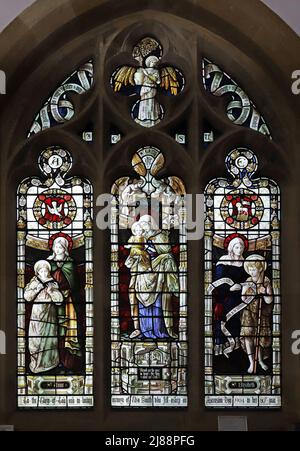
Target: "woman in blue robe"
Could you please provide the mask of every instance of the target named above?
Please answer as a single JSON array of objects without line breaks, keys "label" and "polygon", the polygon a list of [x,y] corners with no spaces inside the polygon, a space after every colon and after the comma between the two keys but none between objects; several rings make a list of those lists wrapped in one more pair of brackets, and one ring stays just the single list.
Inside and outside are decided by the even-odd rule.
[{"label": "woman in blue robe", "polygon": [[[156,298],[155,303],[147,307],[140,302],[138,303],[139,309],[139,313],[140,329],[144,337],[144,338],[159,339],[170,338],[170,337],[167,331],[164,319],[162,304],[162,293],[155,293]],[[152,262],[158,257],[158,253],[156,251],[152,241],[148,241],[148,246],[147,251],[150,256]]]},{"label": "woman in blue robe", "polygon": [[[151,267],[148,271],[142,270],[140,264],[136,271],[132,271],[131,284],[137,302],[138,308],[139,329],[132,334],[132,336],[139,334],[144,338],[155,339],[178,339],[178,335],[175,333],[174,328],[173,296],[179,296],[180,289],[177,264],[172,253],[172,248],[169,242],[169,232],[158,230],[157,226],[151,216],[145,215],[139,221],[143,230],[146,241],[145,251],[150,255]],[[127,262],[127,266],[131,266],[133,262]]]}]

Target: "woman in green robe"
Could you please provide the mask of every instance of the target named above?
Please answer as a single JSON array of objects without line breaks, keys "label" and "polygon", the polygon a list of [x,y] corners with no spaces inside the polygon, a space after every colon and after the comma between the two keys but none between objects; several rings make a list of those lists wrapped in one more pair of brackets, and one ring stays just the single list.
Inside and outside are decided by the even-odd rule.
[{"label": "woman in green robe", "polygon": [[61,362],[66,369],[73,370],[78,366],[80,359],[82,355],[78,338],[78,317],[76,309],[80,298],[79,291],[78,281],[76,277],[74,261],[69,254],[72,245],[71,238],[69,242],[66,236],[61,235],[55,238],[52,243],[52,254],[48,259],[51,264],[51,270],[54,280],[56,280],[64,297],[64,303],[59,309],[58,314],[60,329],[60,336]]}]

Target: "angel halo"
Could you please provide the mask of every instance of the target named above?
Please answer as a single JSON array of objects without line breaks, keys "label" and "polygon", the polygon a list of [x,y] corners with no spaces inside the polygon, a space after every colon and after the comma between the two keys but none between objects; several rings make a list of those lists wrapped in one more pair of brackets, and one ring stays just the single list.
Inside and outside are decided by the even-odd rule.
[{"label": "angel halo", "polygon": [[110,83],[115,93],[119,93],[129,96],[138,95],[140,98],[133,106],[131,113],[132,119],[138,124],[144,127],[150,128],[160,123],[164,116],[165,112],[163,107],[156,98],[157,92],[161,92],[167,95],[173,96],[177,96],[183,91],[185,84],[185,80],[183,75],[175,66],[160,66],[163,51],[159,42],[152,38],[144,38],[133,49],[133,56],[138,62],[140,67],[130,66],[122,66],[117,68],[112,74]]}]

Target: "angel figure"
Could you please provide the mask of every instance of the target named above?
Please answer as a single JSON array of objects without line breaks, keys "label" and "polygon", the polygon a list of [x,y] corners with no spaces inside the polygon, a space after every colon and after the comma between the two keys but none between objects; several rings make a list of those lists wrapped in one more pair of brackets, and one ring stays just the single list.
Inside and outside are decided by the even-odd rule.
[{"label": "angel figure", "polygon": [[123,66],[119,68],[113,73],[111,81],[112,86],[115,92],[122,92],[128,95],[139,94],[140,98],[133,107],[132,112],[132,116],[135,122],[144,127],[151,128],[160,122],[164,115],[164,111],[162,105],[156,100],[157,90],[169,95],[176,96],[183,90],[184,84],[184,77],[177,68],[169,66],[158,69],[160,58],[152,54],[146,58],[142,67]]}]

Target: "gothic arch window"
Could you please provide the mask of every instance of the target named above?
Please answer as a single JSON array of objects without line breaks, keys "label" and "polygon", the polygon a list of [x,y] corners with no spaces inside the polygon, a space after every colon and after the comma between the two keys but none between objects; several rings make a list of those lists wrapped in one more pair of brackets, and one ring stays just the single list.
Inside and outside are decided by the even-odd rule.
[{"label": "gothic arch window", "polygon": [[165,164],[163,153],[151,145],[138,150],[133,157],[132,165],[139,178],[123,177],[114,182],[113,188],[111,237],[112,249],[111,259],[112,313],[112,407],[183,407],[187,406],[187,283],[187,239],[186,232],[185,187],[181,179],[175,176],[170,176],[163,179],[157,177],[157,173],[162,169]]},{"label": "gothic arch window", "polygon": [[19,186],[17,194],[17,300],[18,335],[18,407],[24,409],[92,408],[93,404],[93,238],[92,230],[93,212],[93,196],[91,183],[86,179],[78,177],[65,178],[72,167],[72,155],[64,149],[56,146],[47,148],[39,155],[39,168],[43,177],[32,177],[24,179]]},{"label": "gothic arch window", "polygon": [[254,175],[258,168],[257,156],[248,148],[238,148],[231,151],[226,158],[226,166],[231,179],[216,178],[207,185],[205,192],[205,282],[205,348],[206,352],[205,383],[206,407],[221,408],[281,408],[281,308],[280,285],[280,199],[279,188],[275,182],[265,177],[254,179]]},{"label": "gothic arch window", "polygon": [[[282,425],[299,409],[299,399],[290,393],[297,367],[283,340],[284,354],[280,355],[281,326],[288,335],[291,327],[297,328],[299,280],[297,276],[298,228],[292,220],[298,198],[299,132],[296,121],[297,101],[290,93],[290,68],[298,62],[298,42],[292,33],[257,0],[251,6],[232,0],[233,9],[203,1],[175,0],[170,10],[167,2],[140,0],[108,1],[62,0],[59,12],[50,0],[35,3],[21,18],[23,27],[11,26],[0,39],[0,59],[7,74],[7,95],[1,98],[1,205],[3,209],[1,228],[1,329],[7,331],[7,355],[0,369],[0,419],[28,429],[33,420],[40,429],[46,421],[50,428],[81,428],[84,415],[90,428],[114,428],[117,423],[128,429],[147,427],[173,429],[215,427],[212,413],[206,414],[206,407],[221,407],[208,402],[230,395],[231,408],[243,408],[242,401],[253,392],[223,394],[222,377],[242,376],[238,390],[255,390],[245,352],[233,371],[231,354],[224,372],[215,366],[212,304],[209,300],[209,286],[216,282],[215,269],[233,232],[243,236],[249,247],[244,256],[262,259],[271,288],[266,296],[273,297],[273,307],[266,343],[272,334],[272,357],[265,372],[256,357],[261,337],[255,341],[254,364],[258,385],[268,387],[257,395],[257,404],[247,406],[257,410],[263,407],[283,407],[265,419],[266,423]],[[43,261],[42,270],[47,270],[55,238],[63,238],[74,264],[82,294],[77,323],[82,360],[78,371],[63,364],[41,374],[37,386],[29,347],[30,307],[24,292],[34,277],[34,263]],[[172,203],[169,212],[148,210],[157,190],[166,196],[175,197],[185,212],[184,194],[204,194],[206,188],[207,214],[220,214],[222,227],[216,238],[213,225],[206,221],[206,240],[185,241],[190,226],[179,213],[179,228],[171,221],[176,204]],[[147,242],[136,225],[146,215],[150,221],[142,221],[170,239],[163,257],[169,260],[169,277],[162,271],[148,271],[153,243]],[[256,175],[250,170],[248,179],[238,173],[228,174],[224,163],[233,150],[246,153],[259,163]],[[99,230],[93,218],[93,207],[99,213],[98,195],[111,194],[112,222],[109,230]],[[147,298],[156,302],[166,294],[157,283],[172,288],[172,297],[165,296],[158,314],[148,315],[151,325],[149,337],[145,337],[147,325],[143,315],[147,310]],[[279,185],[284,213],[281,247],[285,258],[280,269],[278,233],[272,214],[280,221],[279,191],[274,193]],[[130,219],[127,214],[136,204],[128,204],[133,184],[142,199],[142,211]],[[43,159],[47,154],[63,158],[63,166],[45,169]],[[237,212],[229,196],[232,191],[247,204],[250,190],[250,203]],[[144,268],[136,277],[130,266],[138,256]],[[212,186],[222,193],[223,205],[209,192]],[[61,290],[57,289],[51,273],[55,302],[60,303]],[[165,336],[150,335],[160,321]],[[152,290],[136,292],[136,287],[149,284],[152,277]],[[260,424],[260,412],[251,418],[254,427]],[[279,288],[279,268],[284,275],[280,293]],[[253,27],[265,31],[265,37],[253,32]],[[280,316],[280,294],[285,314]],[[245,223],[257,221],[251,228],[245,229]],[[39,416],[33,412],[34,408],[44,408]],[[17,289],[13,272],[18,267]],[[255,7],[258,12],[252,20],[251,9]],[[286,396],[281,404],[281,386]],[[16,410],[16,393],[21,411]],[[18,328],[15,306],[18,302]],[[16,378],[16,354],[19,358]],[[136,246],[135,237],[143,238]]]}]

